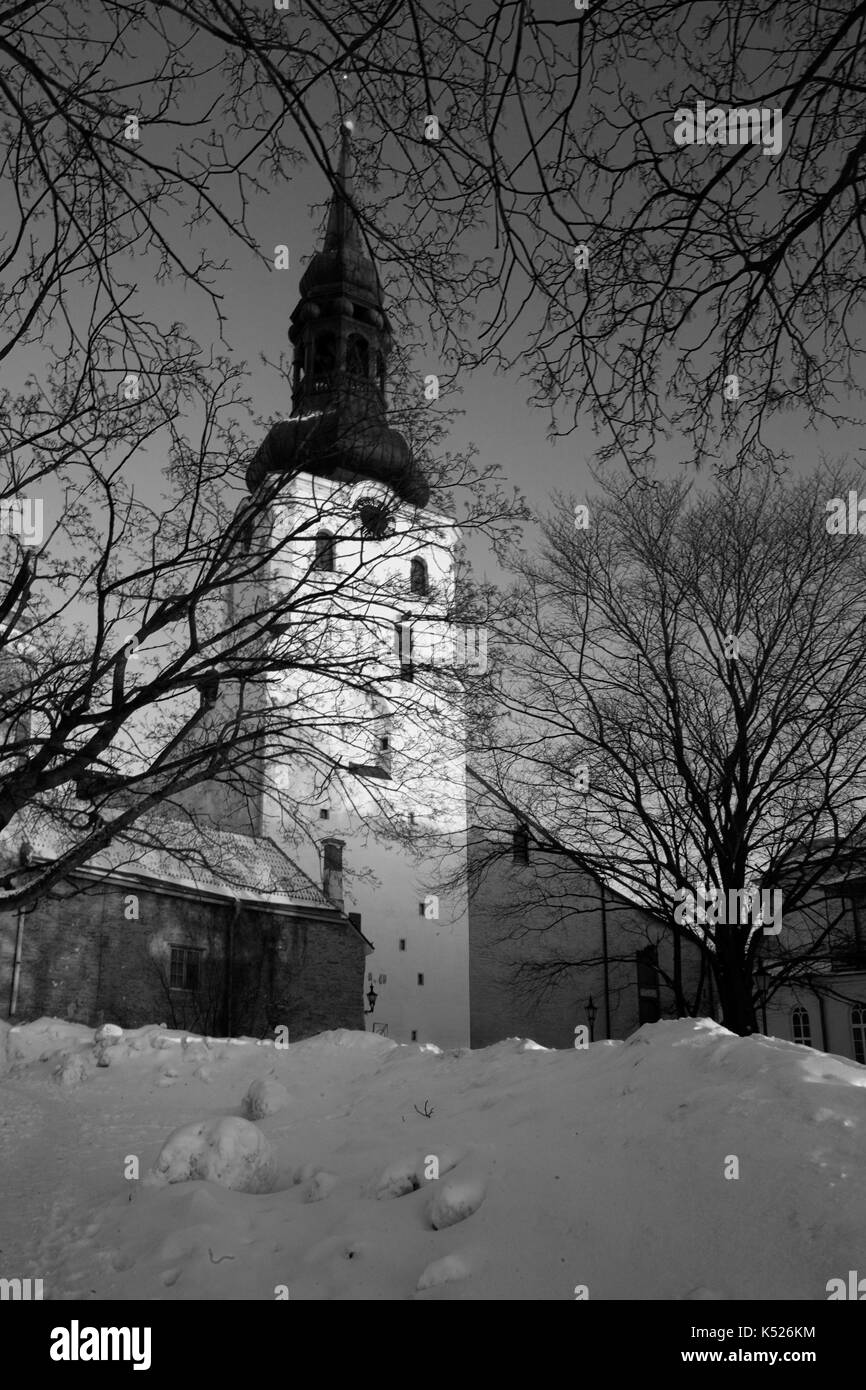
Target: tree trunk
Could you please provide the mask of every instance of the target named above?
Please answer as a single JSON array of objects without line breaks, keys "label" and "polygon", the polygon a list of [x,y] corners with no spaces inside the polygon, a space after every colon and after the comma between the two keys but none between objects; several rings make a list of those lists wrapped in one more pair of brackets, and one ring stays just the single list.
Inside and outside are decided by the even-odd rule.
[{"label": "tree trunk", "polygon": [[732,950],[717,947],[718,953],[714,961],[714,970],[722,1016],[722,1024],[731,1031],[743,1036],[759,1031],[753,997],[751,975],[739,953]]}]

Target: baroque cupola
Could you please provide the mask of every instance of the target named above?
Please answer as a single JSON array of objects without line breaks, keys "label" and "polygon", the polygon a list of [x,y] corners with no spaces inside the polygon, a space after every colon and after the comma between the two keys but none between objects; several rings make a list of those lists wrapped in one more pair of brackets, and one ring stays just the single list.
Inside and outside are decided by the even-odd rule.
[{"label": "baroque cupola", "polygon": [[328,213],[324,243],[313,256],[299,283],[300,299],[291,316],[289,338],[293,348],[292,417],[272,427],[247,469],[247,484],[252,491],[270,474],[303,471],[330,476],[368,479],[389,486],[402,501],[424,507],[430,490],[402,435],[387,424],[385,393],[387,362],[393,342],[375,264],[366,249],[353,207],[350,128],[343,124],[337,178]]}]

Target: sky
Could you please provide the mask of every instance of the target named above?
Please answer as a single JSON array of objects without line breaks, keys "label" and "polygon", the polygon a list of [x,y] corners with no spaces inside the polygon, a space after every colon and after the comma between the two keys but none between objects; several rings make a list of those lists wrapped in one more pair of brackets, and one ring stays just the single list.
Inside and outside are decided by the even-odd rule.
[{"label": "sky", "polygon": [[[288,417],[291,408],[289,384],[260,362],[261,355],[272,361],[289,350],[287,335],[290,314],[298,299],[298,282],[306,261],[320,243],[323,227],[323,205],[328,193],[321,170],[308,158],[293,161],[250,202],[249,227],[270,262],[277,244],[289,246],[290,268],[281,271],[257,258],[212,218],[188,233],[175,218],[173,230],[190,249],[202,244],[215,259],[228,261],[217,282],[226,319],[224,332],[234,358],[246,360],[253,372],[250,388],[254,410],[264,417]],[[596,488],[591,476],[593,454],[607,439],[594,433],[588,418],[569,436],[553,442],[547,438],[549,420],[545,410],[528,404],[530,388],[517,369],[504,374],[484,366],[464,374],[431,410],[454,404],[462,413],[452,428],[449,443],[457,451],[471,443],[478,447],[480,464],[498,463],[507,482],[523,490],[532,509],[544,510],[557,489],[580,500]],[[214,348],[223,351],[217,321],[203,297],[179,281],[164,285],[153,284],[148,266],[141,265],[140,292],[155,309],[184,321],[206,355]],[[853,453],[861,448],[858,431],[825,426],[810,432],[795,412],[777,418],[770,435],[779,446],[794,453],[794,471],[809,470],[825,454]],[[311,102],[335,159],[340,115],[354,119],[356,141],[363,147],[366,133],[355,112],[355,76],[348,74],[339,106],[325,90]],[[156,497],[162,489],[160,458],[146,455],[135,467],[135,485]],[[428,345],[416,357],[420,391],[422,374],[442,370],[431,335],[418,323],[418,334]],[[205,122],[173,131],[175,138],[188,144],[221,136]],[[469,250],[493,254],[496,230],[490,223],[476,227]],[[133,64],[129,85],[131,108],[140,99],[135,89],[152,56],[143,36],[138,74]],[[679,472],[677,440],[672,441],[669,454],[661,450],[657,471],[669,477]],[[212,74],[189,96],[197,111],[206,108],[203,98],[216,89],[220,76]],[[20,380],[32,361],[21,353],[15,361],[5,363],[5,382]],[[144,124],[142,139],[164,149],[164,135],[153,137]],[[483,569],[488,562],[483,550],[473,547],[474,563]],[[207,55],[206,39],[191,55],[198,63]],[[355,191],[362,203],[369,192],[360,178]],[[224,181],[217,196],[230,199],[230,181]],[[695,152],[684,146],[677,157],[687,162]],[[538,11],[557,12],[544,0]],[[757,148],[750,156],[758,161],[766,158]],[[172,213],[166,209],[167,226],[172,227]],[[290,12],[286,24],[297,22]],[[298,146],[297,134],[287,136]]]}]

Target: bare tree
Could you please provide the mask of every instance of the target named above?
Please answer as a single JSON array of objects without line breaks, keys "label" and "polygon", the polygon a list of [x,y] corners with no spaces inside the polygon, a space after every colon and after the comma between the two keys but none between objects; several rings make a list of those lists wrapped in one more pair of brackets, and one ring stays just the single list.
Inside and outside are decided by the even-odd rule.
[{"label": "bare tree", "polygon": [[[408,674],[391,613],[407,602],[399,581],[377,581],[378,544],[361,545],[354,562],[331,574],[316,569],[316,541],[322,510],[296,507],[284,496],[288,478],[278,473],[231,513],[214,443],[217,428],[212,419],[199,451],[183,450],[173,466],[175,497],[157,514],[93,465],[93,511],[80,529],[66,515],[36,565],[12,537],[2,554],[8,596],[0,630],[1,828],[15,824],[26,840],[29,811],[51,818],[63,831],[64,852],[35,874],[26,862],[14,865],[0,901],[5,908],[32,902],[119,835],[159,846],[166,827],[151,814],[175,806],[188,816],[196,801],[187,794],[204,782],[219,783],[239,801],[265,781],[287,824],[302,833],[311,807],[330,784],[350,806],[357,788],[376,789],[376,752],[383,706],[413,748],[413,776],[421,780],[435,741],[456,737],[466,698],[459,663],[448,657]],[[443,635],[461,621],[460,597],[432,591],[412,604],[415,624],[434,608]],[[358,528],[347,486],[328,499],[328,523],[351,534]],[[272,772],[294,763],[310,774],[294,791]],[[401,545],[428,533],[427,522],[407,516],[402,522]],[[281,677],[291,681],[291,696],[275,701],[265,693]],[[418,699],[425,687],[435,695],[435,707]],[[101,488],[104,505],[97,518],[95,500]]]},{"label": "bare tree", "polygon": [[[226,355],[203,353],[184,326],[158,312],[176,282],[207,296],[222,330],[220,277],[227,271],[210,250],[219,231],[273,269],[273,247],[261,248],[246,228],[249,202],[274,175],[288,178],[299,154],[283,140],[291,117],[334,180],[334,130],[289,99],[296,80],[337,84],[335,33],[317,75],[280,14],[237,7],[128,6],[109,2],[76,9],[21,3],[7,10],[0,46],[1,187],[14,216],[0,250],[4,384],[0,412],[5,473],[0,488],[10,535],[0,551],[0,726],[3,735],[0,827],[21,826],[24,842],[8,867],[2,906],[29,904],[116,836],[158,838],[150,812],[178,801],[188,815],[191,789],[220,778],[242,797],[253,767],[264,777],[270,757],[311,762],[320,786],[338,778],[346,801],[371,769],[366,750],[378,722],[375,698],[389,690],[389,707],[412,718],[413,694],[401,679],[399,652],[380,641],[385,602],[402,596],[373,586],[363,554],[352,571],[308,585],[315,562],[316,508],[294,512],[282,489],[310,462],[317,446],[249,493],[242,483],[254,442],[242,369]],[[441,450],[448,411],[424,412],[416,383],[397,381],[393,416],[432,484],[432,504],[464,525],[506,533],[519,507],[501,493],[494,470]],[[64,853],[35,874],[27,864],[25,818],[32,810],[53,818],[64,830]],[[333,747],[333,718],[320,698],[324,687],[353,703],[341,749]],[[162,503],[143,501],[136,473],[167,458]],[[297,683],[294,706],[272,707],[262,693],[269,679],[289,671]],[[24,526],[20,493],[43,492],[48,534]],[[454,593],[429,595],[445,624],[459,616]],[[281,789],[286,818],[300,825],[304,807]],[[278,588],[267,581],[282,565],[292,577]],[[289,517],[276,539],[271,524],[280,510]],[[371,35],[388,15],[372,16]]]},{"label": "bare tree", "polygon": [[[336,107],[356,119],[365,191],[355,210],[399,312],[401,335],[415,344],[420,322],[438,345],[443,386],[480,361],[522,367],[535,401],[553,408],[553,430],[569,431],[588,408],[603,431],[603,450],[638,467],[667,432],[677,432],[693,462],[734,450],[740,460],[772,459],[771,417],[794,406],[810,421],[844,416],[862,348],[852,327],[863,300],[862,114],[865,4],[838,7],[825,0],[733,0],[721,7],[690,0],[602,0],[544,13],[527,0],[502,0],[480,13],[456,0],[430,6],[414,0],[292,0],[286,9],[224,0],[144,4],[99,0],[73,9],[23,0],[9,9],[0,49],[0,104],[6,119],[4,181],[17,186],[18,225],[4,250],[5,327],[10,343],[24,342],[57,307],[72,276],[84,271],[97,305],[90,322],[116,367],[153,371],[165,355],[166,332],[133,302],[126,257],[164,281],[180,275],[209,295],[219,318],[221,265],[212,251],[214,227],[262,264],[274,254],[250,229],[247,212],[264,186],[289,182],[300,163],[311,160],[333,183],[336,167],[326,126]],[[676,113],[698,109],[746,114],[729,142],[678,144]],[[780,138],[763,139],[762,111]]]},{"label": "bare tree", "polygon": [[[816,907],[816,886],[848,865],[866,824],[866,745],[864,739],[866,572],[860,536],[828,530],[851,481],[840,469],[823,468],[803,481],[730,475],[700,494],[682,483],[641,487],[618,478],[585,512],[563,501],[544,525],[544,550],[537,563],[519,555],[512,616],[500,635],[491,669],[488,717],[476,732],[479,768],[494,802],[525,823],[532,843],[645,908],[660,928],[696,944],[713,975],[726,1026],[743,1033],[755,1028],[755,964],[763,944],[772,939],[778,968],[774,987],[800,979],[834,955],[839,917]],[[577,929],[573,957],[545,966],[555,972],[582,959]],[[759,916],[757,891],[769,911]]]}]

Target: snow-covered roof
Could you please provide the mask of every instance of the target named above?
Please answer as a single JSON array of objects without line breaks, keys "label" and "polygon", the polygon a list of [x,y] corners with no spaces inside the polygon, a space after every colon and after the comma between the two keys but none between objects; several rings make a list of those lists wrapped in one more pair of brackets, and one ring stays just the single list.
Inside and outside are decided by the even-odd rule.
[{"label": "snow-covered roof", "polygon": [[[152,815],[143,817],[108,846],[94,854],[78,872],[131,876],[166,883],[181,889],[232,899],[256,900],[277,906],[310,905],[337,913],[339,909],[272,839],[199,825],[180,817]],[[76,837],[72,828],[54,816],[30,811],[17,815],[0,834],[0,856],[6,862],[17,858],[20,844],[26,840],[30,847],[32,860],[54,861],[74,846]]]}]

